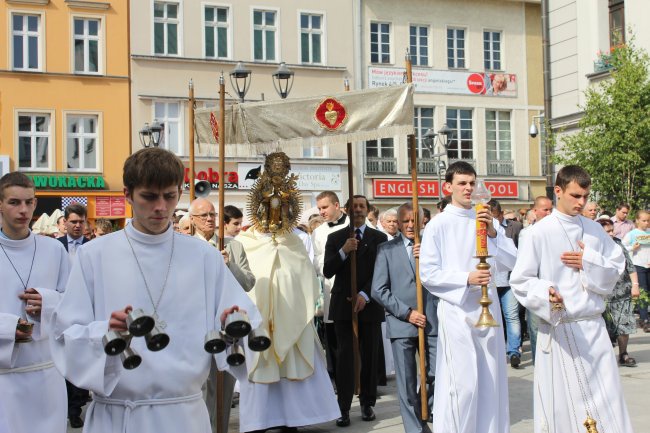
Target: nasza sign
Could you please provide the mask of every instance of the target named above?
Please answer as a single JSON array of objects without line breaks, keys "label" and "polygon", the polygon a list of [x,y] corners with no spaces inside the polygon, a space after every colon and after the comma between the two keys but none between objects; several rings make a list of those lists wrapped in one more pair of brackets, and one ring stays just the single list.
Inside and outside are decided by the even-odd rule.
[{"label": "nasza sign", "polygon": [[[373,179],[373,196],[377,198],[412,197],[412,184],[411,180],[399,179]],[[518,198],[518,189],[519,191],[518,181],[485,181],[485,185],[490,191],[493,198]],[[418,197],[439,197],[439,185],[437,180],[418,180]],[[449,195],[446,191],[442,190],[444,195]]]}]

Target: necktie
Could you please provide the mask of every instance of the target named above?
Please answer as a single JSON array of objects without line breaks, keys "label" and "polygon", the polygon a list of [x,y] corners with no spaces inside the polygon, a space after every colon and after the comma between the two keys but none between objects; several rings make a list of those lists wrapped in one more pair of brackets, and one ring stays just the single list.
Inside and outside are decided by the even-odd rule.
[{"label": "necktie", "polygon": [[68,245],[69,252],[69,256],[74,257],[76,253],[77,241],[75,240],[71,240]]},{"label": "necktie", "polygon": [[360,229],[358,227],[355,231],[356,235],[355,238],[359,241],[363,240],[362,239],[362,233]]}]

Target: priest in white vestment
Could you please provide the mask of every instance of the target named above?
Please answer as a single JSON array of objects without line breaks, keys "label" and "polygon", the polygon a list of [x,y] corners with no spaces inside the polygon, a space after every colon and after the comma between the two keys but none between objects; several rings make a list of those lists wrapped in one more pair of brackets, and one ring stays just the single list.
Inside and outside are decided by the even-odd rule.
[{"label": "priest in white vestment", "polygon": [[[48,237],[36,235],[28,229],[36,204],[33,182],[22,173],[12,172],[0,179],[0,213],[4,219],[0,236],[0,322],[0,433],[36,432],[41,433],[62,433],[66,431],[67,402],[65,381],[52,362],[45,317],[58,302],[64,289],[68,274],[69,262],[67,253],[60,243]],[[19,320],[33,322],[30,342],[19,342],[19,338],[28,336],[16,329]]]},{"label": "priest in white vestment", "polygon": [[624,268],[625,260],[621,248],[612,241],[599,224],[580,215],[589,195],[591,182],[587,172],[576,166],[567,166],[558,171],[555,189],[557,207],[552,214],[530,227],[526,237],[520,241],[519,257],[511,275],[510,282],[515,295],[520,303],[540,318],[535,365],[534,410],[534,433],[584,433],[587,416],[596,421],[598,432],[617,433],[633,433],[620,383],[617,363],[602,315],[605,308],[605,297],[611,293]]},{"label": "priest in white vestment", "polygon": [[[157,148],[147,148],[129,156],[124,167],[125,196],[132,206],[134,217],[125,229],[100,238],[84,246],[76,254],[64,297],[54,312],[52,320],[52,351],[56,365],[68,380],[77,386],[93,391],[94,399],[86,414],[84,433],[180,433],[210,433],[208,412],[202,398],[201,387],[208,375],[212,355],[204,351],[204,337],[208,331],[222,328],[225,315],[233,311],[235,306],[247,311],[252,327],[256,328],[261,321],[258,311],[227,268],[219,251],[206,242],[174,232],[170,219],[179,199],[185,170],[182,163],[173,153]],[[157,352],[148,351],[144,338],[134,337],[130,344],[142,357],[142,365],[129,371],[123,367],[118,356],[106,356],[101,338],[110,330],[125,330],[128,307],[139,308],[156,317],[157,323],[170,338],[169,346]],[[225,352],[215,356],[218,368],[226,369]]]},{"label": "priest in white vestment", "polygon": [[[424,230],[420,256],[420,273],[423,286],[440,299],[437,312],[439,321],[435,388],[433,408],[433,432],[456,433],[509,433],[509,415],[504,333],[496,286],[489,271],[476,271],[476,229],[477,215],[471,204],[471,194],[474,189],[476,174],[472,166],[464,162],[457,162],[449,166],[446,176],[445,188],[452,193],[452,202],[444,211],[429,222]],[[513,241],[505,236],[505,231],[485,208],[478,217],[488,225],[488,249],[493,270],[497,264],[500,270],[512,269],[517,253]],[[499,327],[480,328],[474,327],[480,316],[481,284],[489,284],[490,310]]]}]

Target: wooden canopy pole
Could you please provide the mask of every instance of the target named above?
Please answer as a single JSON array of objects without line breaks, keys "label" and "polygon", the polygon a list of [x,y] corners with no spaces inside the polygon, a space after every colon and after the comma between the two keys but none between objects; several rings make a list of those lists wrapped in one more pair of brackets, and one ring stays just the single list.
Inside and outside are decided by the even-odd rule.
[{"label": "wooden canopy pole", "polygon": [[[410,159],[412,187],[412,201],[415,238],[413,243],[418,244],[421,242],[420,237],[420,222],[418,192],[417,167],[417,155],[416,140],[414,134],[408,135],[408,142],[410,150]],[[426,364],[425,329],[418,327],[418,342],[419,362],[420,384],[421,408],[421,419],[425,421],[428,419],[428,402],[427,387]],[[418,313],[424,314],[422,286],[419,271],[419,256],[415,256],[415,263],[416,291],[417,309]],[[407,50],[406,61],[406,74],[408,83],[412,83],[412,65]]]},{"label": "wooden canopy pole", "polygon": [[[352,311],[353,349],[354,378],[355,382],[354,387],[356,396],[360,394],[360,368],[361,362],[360,358],[359,341],[358,315],[354,308],[358,294],[357,284],[356,251],[351,251],[349,255],[350,260],[351,296]],[[354,190],[353,185],[352,143],[348,141],[347,146],[348,184],[348,193],[350,206],[353,207]],[[349,219],[349,238],[356,238],[353,216],[353,209],[346,209]],[[350,90],[348,78],[344,80],[345,92]]]},{"label": "wooden canopy pole", "polygon": [[194,128],[195,106],[194,89],[193,80],[190,80],[189,85],[189,141],[188,139],[189,147],[189,183],[190,205],[195,198],[195,153]]}]

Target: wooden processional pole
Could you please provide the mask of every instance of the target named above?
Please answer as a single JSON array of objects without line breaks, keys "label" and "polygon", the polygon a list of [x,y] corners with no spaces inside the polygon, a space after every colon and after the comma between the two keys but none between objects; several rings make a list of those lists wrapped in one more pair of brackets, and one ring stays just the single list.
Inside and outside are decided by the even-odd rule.
[{"label": "wooden processional pole", "polygon": [[[359,346],[359,340],[358,315],[355,310],[356,300],[358,295],[357,284],[356,251],[351,251],[349,256],[350,260],[351,296],[352,312],[353,350],[354,384],[355,394],[359,396],[360,390],[360,366],[361,364]],[[354,195],[353,180],[352,151],[352,143],[348,141],[347,146],[348,183],[348,194],[349,198],[348,203],[353,208],[353,199]],[[349,238],[356,238],[354,224],[353,209],[347,209],[346,210],[349,220]],[[350,90],[348,78],[344,80],[345,92]]]},{"label": "wooden processional pole", "polygon": [[[415,238],[413,244],[420,244],[420,221],[418,193],[417,166],[417,153],[415,135],[411,134],[407,136],[410,153],[410,163],[412,187],[412,201]],[[425,333],[425,329],[418,327],[418,342],[419,362],[420,384],[421,408],[421,420],[428,420],[428,402],[427,387],[426,364]],[[417,309],[418,313],[424,314],[422,286],[419,271],[419,256],[415,256],[415,263],[416,291]],[[412,65],[407,50],[406,61],[406,72],[407,82],[412,84]]]},{"label": "wooden processional pole", "polygon": [[194,127],[195,107],[194,88],[193,81],[190,79],[189,86],[189,177],[189,183],[190,205],[195,198],[195,187],[194,183],[195,179],[195,151],[194,146],[195,142],[194,137]]}]

